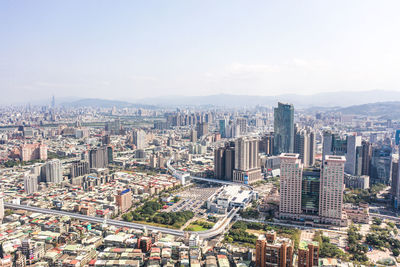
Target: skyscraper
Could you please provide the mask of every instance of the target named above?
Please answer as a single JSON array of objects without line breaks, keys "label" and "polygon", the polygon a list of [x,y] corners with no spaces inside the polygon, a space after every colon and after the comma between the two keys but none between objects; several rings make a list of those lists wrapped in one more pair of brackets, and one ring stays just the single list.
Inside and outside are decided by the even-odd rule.
[{"label": "skyscraper", "polygon": [[61,183],[63,179],[63,175],[61,165],[61,163],[59,159],[54,159],[45,163],[45,178],[47,183],[53,183],[57,184]]},{"label": "skyscraper", "polygon": [[323,158],[325,159],[327,155],[332,155],[345,156],[346,160],[345,168],[345,172],[352,175],[357,175],[357,165],[359,161],[359,157],[362,157],[362,153],[357,153],[357,147],[361,147],[361,136],[357,136],[353,134],[342,137],[335,133],[329,131],[325,131],[323,135]]},{"label": "skyscraper", "polygon": [[38,176],[32,173],[28,173],[30,174],[25,174],[24,179],[24,187],[25,193],[29,195],[38,191]]},{"label": "skyscraper", "polygon": [[236,124],[239,125],[240,133],[240,135],[245,135],[247,132],[247,125],[248,123],[246,118],[237,118],[236,120]]},{"label": "skyscraper", "polygon": [[371,143],[366,141],[362,141],[362,153],[361,151],[362,157],[362,166],[361,175],[370,175],[370,167],[372,155],[372,145]]},{"label": "skyscraper", "polygon": [[258,139],[246,137],[242,137],[235,140],[235,167],[233,171],[233,181],[246,184],[250,184],[256,182],[261,179],[261,170],[258,153]]},{"label": "skyscraper", "polygon": [[341,225],[342,223],[343,192],[344,186],[344,172],[345,164],[346,160],[344,156],[337,156],[327,155],[324,160],[321,170],[320,188],[319,211],[319,215],[321,218],[321,222],[326,223],[337,225]]},{"label": "skyscraper", "polygon": [[347,136],[347,146],[346,153],[345,158],[346,156],[345,172],[354,175],[356,175],[358,158],[357,160],[357,147],[361,147],[361,136],[352,135],[348,135],[350,136]]},{"label": "skyscraper", "polygon": [[227,137],[226,132],[227,125],[227,121],[226,119],[222,119],[220,120],[219,121],[219,133],[221,134],[221,138],[225,138]]},{"label": "skyscraper", "polygon": [[190,134],[190,141],[193,142],[197,142],[197,131],[195,129],[191,129]]},{"label": "skyscraper", "polygon": [[297,129],[297,127],[295,127],[295,131],[294,148],[294,153],[300,154],[299,155],[299,157],[305,168],[309,166],[310,156],[310,137],[308,133],[305,129]]},{"label": "skyscraper", "polygon": [[146,139],[146,135],[145,131],[141,129],[138,129],[133,131],[133,143],[136,147],[136,149],[143,149],[147,147]]},{"label": "skyscraper", "polygon": [[3,190],[4,189],[0,188],[0,222],[1,224],[4,218],[5,213],[4,212],[4,195]]},{"label": "skyscraper", "polygon": [[73,178],[84,175],[89,173],[90,169],[89,168],[89,162],[81,160],[82,161],[78,161],[72,162],[72,163],[70,167],[70,178]]},{"label": "skyscraper", "polygon": [[220,147],[215,149],[214,154],[214,177],[217,179],[227,180],[231,181],[232,179],[233,172],[235,161],[235,143],[233,142],[227,142],[224,147]]},{"label": "skyscraper", "polygon": [[276,156],[282,153],[292,153],[294,145],[294,109],[293,105],[289,104],[278,103],[278,107],[274,109],[274,152]]},{"label": "skyscraper", "polygon": [[395,153],[392,157],[391,184],[391,188],[390,192],[392,199],[394,208],[398,209],[400,205],[400,184],[399,159],[399,155]]},{"label": "skyscraper", "polygon": [[299,157],[299,154],[286,153],[282,153],[280,156],[281,163],[280,184],[280,196],[279,217],[283,219],[294,219],[299,220],[302,212],[301,207],[302,185],[302,178],[303,166]]},{"label": "skyscraper", "polygon": [[203,136],[208,134],[208,123],[204,122],[201,122],[197,124],[197,137],[200,138]]},{"label": "skyscraper", "polygon": [[225,147],[219,147],[214,150],[214,177],[217,179],[225,179],[226,175],[225,174]]},{"label": "skyscraper", "polygon": [[382,183],[389,184],[390,178],[391,161],[392,157],[391,155],[392,151],[392,146],[384,144],[380,144],[372,147],[372,154],[370,168],[370,180],[371,184]]},{"label": "skyscraper", "polygon": [[111,156],[110,154],[110,151],[111,147],[104,146],[102,147],[97,147],[89,151],[89,164],[90,168],[95,168],[93,169],[102,168],[107,168],[108,164],[111,162],[110,160],[110,155],[111,157],[111,161],[112,160],[112,151],[111,149]]},{"label": "skyscraper", "polygon": [[267,133],[261,137],[261,139],[259,143],[259,151],[260,153],[264,153],[267,155],[273,155],[274,140],[274,136],[273,133]]}]

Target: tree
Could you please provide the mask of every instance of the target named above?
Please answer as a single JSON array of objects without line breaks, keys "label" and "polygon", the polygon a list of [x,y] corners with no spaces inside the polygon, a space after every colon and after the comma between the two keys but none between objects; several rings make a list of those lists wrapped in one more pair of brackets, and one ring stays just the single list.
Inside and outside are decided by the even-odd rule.
[{"label": "tree", "polygon": [[396,248],[392,250],[393,256],[397,257],[398,256],[400,255],[400,250]]},{"label": "tree", "polygon": [[378,225],[378,226],[382,224],[382,219],[377,217],[374,217],[373,219],[373,223],[374,225]]}]

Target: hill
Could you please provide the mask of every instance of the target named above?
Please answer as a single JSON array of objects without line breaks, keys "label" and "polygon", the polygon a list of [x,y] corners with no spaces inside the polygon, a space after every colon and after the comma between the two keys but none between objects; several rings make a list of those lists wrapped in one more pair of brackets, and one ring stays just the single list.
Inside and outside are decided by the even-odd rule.
[{"label": "hill", "polygon": [[381,102],[371,103],[360,105],[355,105],[343,108],[336,109],[335,111],[340,112],[343,114],[349,114],[369,116],[375,116],[379,117],[383,119],[400,119],[400,101],[389,101],[387,102]]}]

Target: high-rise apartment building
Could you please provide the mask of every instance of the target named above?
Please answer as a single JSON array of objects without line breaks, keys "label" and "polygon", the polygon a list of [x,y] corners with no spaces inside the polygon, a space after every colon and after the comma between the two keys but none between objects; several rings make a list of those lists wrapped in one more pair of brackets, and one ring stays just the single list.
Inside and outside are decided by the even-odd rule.
[{"label": "high-rise apartment building", "polygon": [[278,107],[274,109],[274,154],[279,155],[282,153],[292,153],[294,146],[294,109],[293,105],[289,104],[278,103]]},{"label": "high-rise apartment building", "polygon": [[90,172],[89,163],[89,162],[82,160],[73,162],[72,163],[70,167],[70,178],[74,178],[80,176],[82,176],[89,173]]},{"label": "high-rise apartment building", "polygon": [[318,267],[319,265],[319,246],[318,242],[312,241],[305,241],[303,240],[299,242],[298,257],[298,267]]},{"label": "high-rise apartment building", "polygon": [[204,136],[208,134],[208,123],[206,122],[201,122],[197,124],[197,129],[196,127],[197,132],[197,136],[199,140],[202,136]]},{"label": "high-rise apartment building", "polygon": [[299,157],[299,154],[287,153],[282,153],[280,157],[281,162],[280,185],[280,198],[279,213],[279,217],[283,219],[294,219],[299,220],[302,212],[301,207],[302,185],[302,180],[303,166]]},{"label": "high-rise apartment building", "polygon": [[343,194],[344,186],[344,171],[346,160],[344,156],[338,156],[326,155],[321,168],[320,188],[319,211],[319,215],[323,223],[327,223],[331,224],[340,225],[342,224]]},{"label": "high-rise apartment building", "polygon": [[235,140],[235,167],[233,171],[233,181],[239,183],[250,184],[259,181],[261,178],[261,172],[260,161],[258,153],[259,149],[258,146],[259,142],[257,138],[246,137],[242,137]]},{"label": "high-rise apartment building", "polygon": [[144,130],[140,129],[138,129],[133,131],[133,143],[136,147],[136,149],[145,149],[147,146],[146,138],[146,134]]},{"label": "high-rise apartment building", "polygon": [[29,174],[25,174],[24,179],[24,187],[25,193],[29,195],[34,193],[38,191],[38,176],[32,173],[27,173]]},{"label": "high-rise apartment building", "polygon": [[107,168],[109,163],[111,163],[113,159],[112,154],[112,147],[104,146],[100,147],[97,147],[89,151],[89,156],[88,154],[89,160],[89,164],[90,168],[96,169],[101,168]]},{"label": "high-rise apartment building", "polygon": [[247,132],[247,128],[248,122],[246,118],[237,118],[236,121],[236,125],[238,125],[240,130],[240,135],[245,135]]},{"label": "high-rise apartment building", "polygon": [[60,160],[58,159],[54,159],[49,161],[44,165],[45,171],[45,178],[47,183],[53,183],[58,184],[62,182],[63,180],[63,174]]},{"label": "high-rise apartment building", "polygon": [[30,161],[39,159],[42,160],[47,160],[47,146],[44,144],[39,143],[35,144],[23,144],[20,149],[20,154],[22,162],[23,161]]},{"label": "high-rise apartment building", "polygon": [[123,213],[127,211],[132,205],[132,191],[129,189],[126,189],[122,190],[118,190],[116,196],[115,195],[117,206],[118,206],[121,213]]},{"label": "high-rise apartment building", "polygon": [[293,267],[293,241],[289,238],[277,237],[276,232],[274,231],[269,231],[264,235],[260,235],[256,243],[256,267]]},{"label": "high-rise apartment building", "polygon": [[195,129],[191,129],[190,134],[190,141],[193,142],[197,142],[197,131]]},{"label": "high-rise apartment building", "polygon": [[1,188],[0,193],[0,222],[1,224],[3,220],[5,215],[4,210],[4,194]]}]

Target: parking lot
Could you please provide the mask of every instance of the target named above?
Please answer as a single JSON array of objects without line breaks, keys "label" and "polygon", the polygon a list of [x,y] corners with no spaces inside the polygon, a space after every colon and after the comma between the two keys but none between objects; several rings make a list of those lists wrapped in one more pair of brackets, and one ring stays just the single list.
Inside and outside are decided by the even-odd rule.
[{"label": "parking lot", "polygon": [[181,192],[177,195],[180,199],[177,203],[163,210],[163,212],[175,212],[184,211],[189,210],[187,211],[192,211],[197,214],[198,213],[205,213],[206,209],[201,209],[206,200],[217,191],[219,187],[215,187],[195,186],[197,187],[192,187],[185,190]]}]

